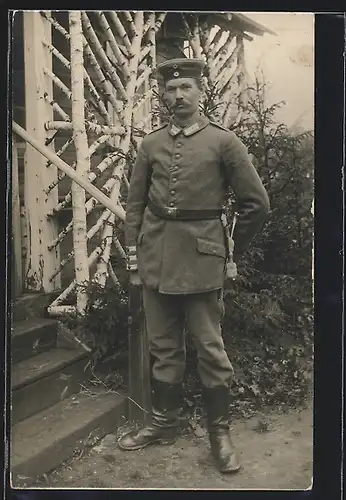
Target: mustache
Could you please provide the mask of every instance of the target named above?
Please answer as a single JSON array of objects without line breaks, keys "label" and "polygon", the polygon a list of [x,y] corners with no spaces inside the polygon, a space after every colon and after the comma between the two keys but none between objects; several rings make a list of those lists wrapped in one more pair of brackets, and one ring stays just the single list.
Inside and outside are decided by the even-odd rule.
[{"label": "mustache", "polygon": [[175,102],[172,107],[175,108],[181,105],[185,105],[188,103],[184,101],[177,101],[179,102]]}]

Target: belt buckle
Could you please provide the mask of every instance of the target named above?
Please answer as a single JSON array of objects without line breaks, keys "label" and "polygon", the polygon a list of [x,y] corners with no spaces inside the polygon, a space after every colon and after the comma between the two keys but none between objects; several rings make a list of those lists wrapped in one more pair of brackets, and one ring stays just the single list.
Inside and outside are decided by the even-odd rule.
[{"label": "belt buckle", "polygon": [[166,210],[166,214],[171,218],[175,218],[177,215],[177,207],[167,207]]}]

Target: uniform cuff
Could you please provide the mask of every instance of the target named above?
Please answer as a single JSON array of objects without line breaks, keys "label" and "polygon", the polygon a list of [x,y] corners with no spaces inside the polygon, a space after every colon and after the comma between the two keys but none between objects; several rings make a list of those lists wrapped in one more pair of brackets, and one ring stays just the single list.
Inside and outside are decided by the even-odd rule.
[{"label": "uniform cuff", "polygon": [[136,271],[138,270],[137,263],[137,255],[136,246],[129,246],[126,248],[127,258],[127,270],[130,271]]}]

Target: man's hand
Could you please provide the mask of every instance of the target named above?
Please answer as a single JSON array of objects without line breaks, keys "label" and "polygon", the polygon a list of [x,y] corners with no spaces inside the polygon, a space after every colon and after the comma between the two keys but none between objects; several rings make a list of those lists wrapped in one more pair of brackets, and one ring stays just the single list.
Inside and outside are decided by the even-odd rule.
[{"label": "man's hand", "polygon": [[138,271],[130,271],[130,284],[133,286],[139,286],[143,283],[142,282],[139,275]]}]

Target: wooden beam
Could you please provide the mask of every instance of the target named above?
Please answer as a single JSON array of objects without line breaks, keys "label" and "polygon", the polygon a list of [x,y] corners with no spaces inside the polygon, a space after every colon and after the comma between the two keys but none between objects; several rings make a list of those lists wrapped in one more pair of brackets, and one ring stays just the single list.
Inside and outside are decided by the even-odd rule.
[{"label": "wooden beam", "polygon": [[47,159],[55,165],[90,194],[94,198],[107,208],[122,220],[125,220],[125,212],[120,204],[115,204],[104,194],[96,187],[84,178],[79,175],[76,171],[55,154],[50,151],[47,147],[40,144],[27,133],[24,129],[14,122],[12,122],[12,131],[18,135],[39,152]]},{"label": "wooden beam", "polygon": [[[24,184],[24,200],[29,223],[29,244],[28,253],[25,265],[25,288],[32,291],[41,291],[50,292],[61,287],[59,274],[52,283],[49,278],[60,263],[59,247],[48,252],[47,244],[57,236],[58,229],[56,220],[47,218],[46,214],[51,211],[58,201],[58,188],[53,189],[49,195],[45,194],[45,188],[57,179],[57,168],[53,163],[47,168],[45,158],[35,149],[27,148],[25,155]],[[44,145],[47,138],[43,123],[53,119],[53,111],[50,105],[44,98],[45,92],[53,96],[52,82],[44,73],[43,68],[52,69],[52,55],[43,45],[42,40],[51,43],[51,24],[41,16],[39,12],[25,11],[23,15],[24,29],[24,53],[26,126],[28,133],[36,139],[40,144]],[[53,151],[53,141],[48,147]]]},{"label": "wooden beam", "polygon": [[14,268],[14,279],[13,281],[15,298],[21,295],[23,286],[22,265],[22,256],[21,233],[21,221],[20,208],[19,189],[18,166],[18,151],[15,143],[12,139],[12,177],[11,181],[12,199],[12,227],[13,247],[12,251]]},{"label": "wooden beam", "polygon": [[142,298],[142,294],[141,287],[129,285],[129,307],[128,330],[129,356],[129,386],[128,417],[130,421],[138,421],[144,424],[150,422],[151,404],[150,362],[149,351]]}]

